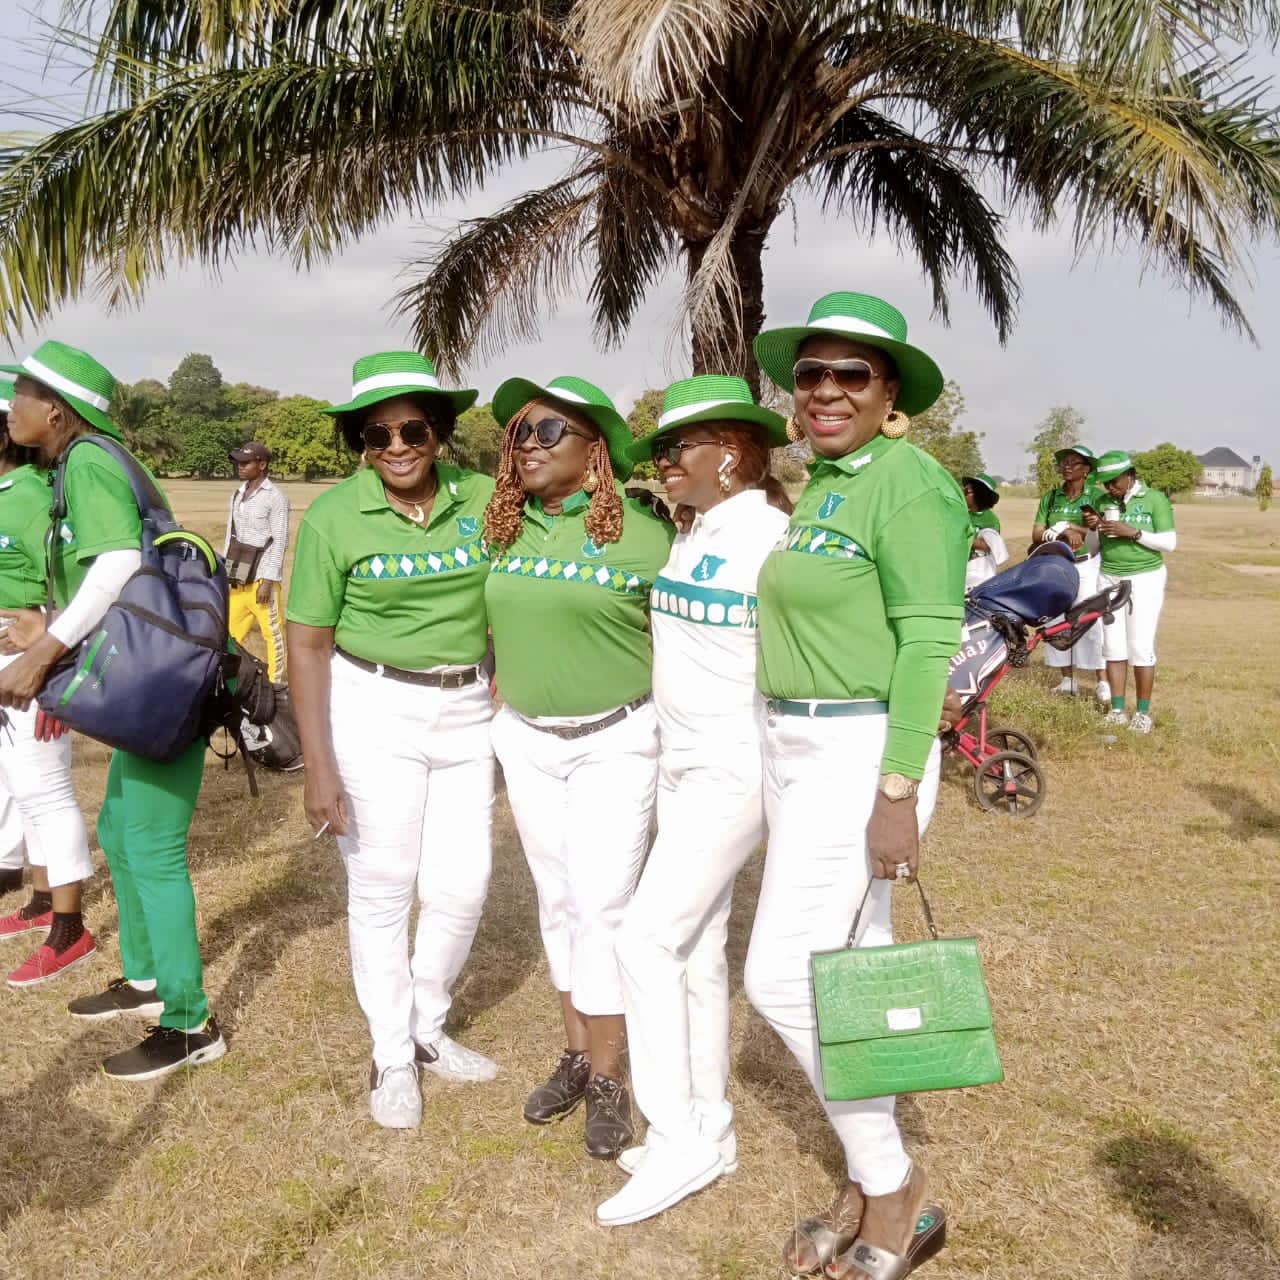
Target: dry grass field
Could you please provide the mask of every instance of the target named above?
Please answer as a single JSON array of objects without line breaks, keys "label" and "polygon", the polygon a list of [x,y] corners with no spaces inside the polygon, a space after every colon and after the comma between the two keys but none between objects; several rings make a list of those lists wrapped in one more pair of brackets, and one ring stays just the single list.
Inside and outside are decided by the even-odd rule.
[{"label": "dry grass field", "polygon": [[[621,1174],[581,1152],[579,1118],[542,1131],[523,1123],[519,1106],[559,1052],[558,1016],[541,954],[532,888],[504,801],[499,806],[494,890],[455,1004],[457,1033],[503,1065],[494,1085],[453,1087],[428,1076],[421,1131],[381,1132],[367,1118],[368,1040],[349,982],[342,874],[330,840],[312,841],[302,814],[300,777],[266,777],[261,800],[251,802],[242,772],[211,762],[190,845],[211,998],[231,1047],[220,1064],[145,1087],[115,1085],[95,1070],[100,1057],[130,1042],[133,1026],[81,1027],[63,1014],[66,997],[117,975],[114,902],[104,874],[88,900],[100,956],[61,985],[24,995],[0,989],[0,1275],[28,1280],[410,1277],[746,1280],[779,1276],[778,1245],[794,1220],[828,1203],[839,1161],[816,1104],[774,1036],[735,993],[733,1099],[738,1108],[742,1170],[654,1222],[609,1232],[594,1226],[594,1206],[618,1187]],[[924,853],[941,928],[980,936],[1008,1079],[1001,1087],[903,1099],[900,1116],[952,1219],[950,1247],[920,1274],[943,1280],[1274,1280],[1280,1272],[1280,776],[1275,635],[1280,628],[1280,515],[1241,502],[1179,506],[1182,547],[1172,559],[1152,739],[1102,744],[1093,705],[1054,703],[1038,665],[1007,683],[1000,716],[1036,737],[1050,776],[1050,798],[1030,823],[982,814],[963,770],[950,773]],[[179,514],[206,533],[219,532],[230,484],[170,484]],[[739,882],[731,957],[739,977],[761,865],[757,857]],[[98,811],[106,752],[78,741],[80,793],[87,816]],[[1029,528],[1032,503],[1010,498],[1000,507],[1007,534]],[[901,937],[920,929],[903,896]],[[319,488],[290,486],[299,509]]]}]

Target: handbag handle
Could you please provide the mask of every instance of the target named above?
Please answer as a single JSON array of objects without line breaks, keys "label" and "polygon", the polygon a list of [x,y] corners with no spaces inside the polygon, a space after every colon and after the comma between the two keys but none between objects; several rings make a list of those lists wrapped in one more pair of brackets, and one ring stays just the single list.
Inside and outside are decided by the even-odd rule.
[{"label": "handbag handle", "polygon": [[[871,878],[853,920],[846,942],[846,948],[854,948],[856,944],[855,940],[863,912],[867,904],[871,890],[876,882],[876,878]],[[918,877],[915,881],[919,894],[924,916],[932,938],[936,941],[939,936],[931,908],[923,889],[922,883]]]}]

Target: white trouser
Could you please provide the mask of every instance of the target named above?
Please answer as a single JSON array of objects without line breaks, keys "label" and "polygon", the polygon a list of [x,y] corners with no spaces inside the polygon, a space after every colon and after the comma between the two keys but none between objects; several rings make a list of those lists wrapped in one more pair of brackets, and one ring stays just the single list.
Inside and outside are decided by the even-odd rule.
[{"label": "white trouser", "polygon": [[714,1140],[730,1129],[734,1112],[726,1096],[729,1071],[729,980],[725,950],[734,879],[763,837],[763,798],[759,738],[739,745],[709,742],[700,750],[663,751],[657,793],[658,835],[634,897],[625,914],[617,946],[625,1000],[632,1079],[636,1098],[653,1135],[675,1140],[700,1133]]},{"label": "white trouser", "polygon": [[[1044,646],[1045,666],[1051,668],[1074,667],[1077,672],[1099,670],[1103,667],[1102,648],[1103,640],[1101,623],[1095,623],[1070,650],[1058,650],[1049,645]],[[1085,560],[1075,561],[1079,576],[1079,585],[1075,598],[1077,603],[1099,592],[1100,556],[1094,555]],[[1054,622],[1062,621],[1060,616]]]},{"label": "white trouser", "polygon": [[20,815],[13,798],[6,788],[0,786],[0,871],[17,870],[24,866],[26,858],[26,843]]},{"label": "white trouser", "polygon": [[[350,804],[349,835],[337,839],[347,871],[349,932],[355,990],[370,1027],[375,1065],[381,1070],[413,1061],[414,1042],[431,1043],[442,1031],[454,983],[467,960],[481,915],[490,877],[494,773],[489,731],[493,708],[484,678],[459,690],[415,686],[365,672],[335,654],[332,662],[331,721],[337,767]],[[421,903],[411,961],[407,928],[415,895]]]},{"label": "white trouser", "polygon": [[[94,876],[86,828],[78,803],[71,776],[72,744],[69,732],[51,742],[39,742],[35,736],[37,709],[34,701],[27,711],[7,708],[8,727],[0,729],[0,789],[12,796],[25,836],[27,858],[33,866],[46,867],[51,889],[77,883]],[[17,655],[0,656],[0,670],[14,661]]]},{"label": "white trouser", "polygon": [[[887,715],[822,718],[769,716],[765,733],[765,807],[770,836],[762,886],[746,964],[745,989],[753,1005],[769,1021],[803,1068],[821,1100],[823,1091],[809,969],[810,953],[842,946],[871,876],[864,835],[875,801],[887,726]],[[910,1166],[895,1119],[894,1096],[856,1101],[822,1102],[846,1154],[849,1177],[869,1196],[892,1193],[903,1183]],[[885,945],[892,942],[891,882],[879,881],[873,888],[859,945]],[[940,748],[935,741],[919,791],[916,813],[922,834],[927,826],[938,795]]]},{"label": "white trouser", "polygon": [[620,1014],[624,1007],[615,954],[615,939],[624,910],[635,889],[649,840],[657,773],[658,738],[655,712],[651,700],[608,728],[569,741],[537,729],[504,706],[493,721],[493,745],[506,779],[507,793],[537,893],[541,933],[555,990],[571,995],[573,1007],[586,1016]]},{"label": "white trouser", "polygon": [[1164,599],[1168,570],[1162,565],[1155,570],[1133,575],[1100,575],[1103,586],[1113,586],[1126,579],[1131,585],[1130,604],[1115,613],[1114,621],[1103,629],[1103,654],[1107,661],[1127,661],[1134,666],[1148,667],[1156,664],[1155,639]]}]

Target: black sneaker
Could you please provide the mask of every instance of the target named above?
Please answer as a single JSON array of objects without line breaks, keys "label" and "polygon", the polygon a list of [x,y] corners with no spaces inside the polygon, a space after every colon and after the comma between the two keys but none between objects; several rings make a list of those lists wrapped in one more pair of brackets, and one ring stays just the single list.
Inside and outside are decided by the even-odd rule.
[{"label": "black sneaker", "polygon": [[105,991],[73,1000],[67,1006],[70,1015],[79,1019],[92,1021],[112,1019],[124,1015],[158,1017],[163,1013],[164,1005],[157,997],[155,990],[147,991],[139,990],[122,977],[110,982]]},{"label": "black sneaker", "polygon": [[160,1078],[186,1066],[201,1065],[221,1058],[226,1052],[226,1044],[212,1014],[203,1028],[197,1031],[187,1031],[157,1026],[149,1027],[145,1038],[134,1048],[108,1058],[102,1063],[104,1073],[110,1078],[133,1082],[140,1082]]},{"label": "black sneaker", "polygon": [[23,884],[23,868],[0,869],[0,895],[15,891],[21,888]]},{"label": "black sneaker", "polygon": [[596,1074],[586,1086],[586,1118],[584,1134],[585,1147],[589,1155],[603,1159],[614,1159],[633,1142],[634,1132],[629,1091],[620,1081]]},{"label": "black sneaker", "polygon": [[526,1100],[523,1111],[526,1120],[534,1124],[545,1124],[569,1114],[579,1106],[585,1096],[590,1073],[590,1065],[587,1053],[565,1049],[548,1081],[533,1090]]}]

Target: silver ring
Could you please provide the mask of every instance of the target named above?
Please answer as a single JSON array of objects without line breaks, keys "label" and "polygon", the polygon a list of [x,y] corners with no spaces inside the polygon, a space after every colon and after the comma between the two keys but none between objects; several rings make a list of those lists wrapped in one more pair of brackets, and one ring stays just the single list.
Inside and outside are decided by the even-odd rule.
[{"label": "silver ring", "polygon": [[906,879],[910,877],[911,872],[909,863],[902,862],[897,864],[895,870],[897,879]]}]

